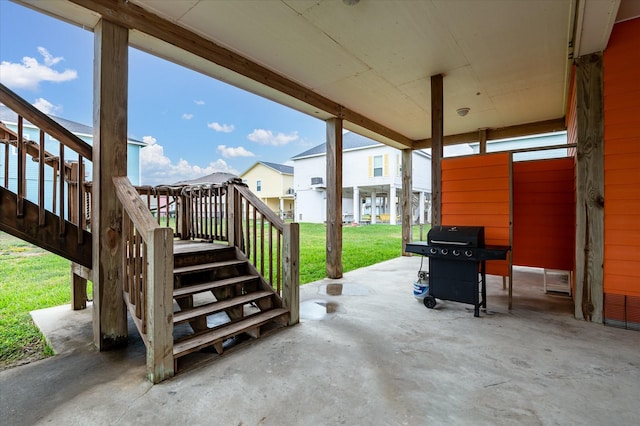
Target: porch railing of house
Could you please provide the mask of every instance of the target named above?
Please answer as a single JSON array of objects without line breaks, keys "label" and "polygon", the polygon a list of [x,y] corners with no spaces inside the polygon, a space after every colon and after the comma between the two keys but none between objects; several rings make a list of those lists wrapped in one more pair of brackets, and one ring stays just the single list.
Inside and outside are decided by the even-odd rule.
[{"label": "porch railing of house", "polygon": [[[77,226],[73,244],[77,245],[92,244],[85,241],[88,235],[84,230],[85,224],[85,198],[84,171],[87,162],[92,160],[92,147],[46,115],[25,101],[5,86],[0,83],[0,102],[17,114],[17,132],[7,128],[4,124],[0,124],[0,134],[5,136],[0,141],[4,145],[3,162],[2,186],[9,190],[15,190],[16,198],[15,218],[24,218],[37,220],[37,227],[25,233],[25,237],[40,238],[50,250],[59,254],[61,249],[57,238],[67,234],[67,222]],[[27,175],[27,156],[38,163],[36,186],[31,186],[30,191],[37,191],[37,195],[32,193],[28,194]],[[29,122],[39,129],[39,141],[31,141],[24,134],[24,122]],[[52,223],[45,208],[47,201],[45,193],[52,193],[51,210],[57,216],[56,223]],[[90,250],[88,255],[75,260],[86,267],[90,267]],[[55,155],[47,151],[47,136],[56,141],[48,143],[59,152]],[[12,152],[15,148],[16,160],[12,161]]]},{"label": "porch railing of house", "polygon": [[122,233],[123,237],[123,293],[127,308],[147,348],[147,372],[151,381],[156,383],[174,375],[173,341],[173,229],[159,225],[127,177],[113,177],[117,196],[123,207]]}]

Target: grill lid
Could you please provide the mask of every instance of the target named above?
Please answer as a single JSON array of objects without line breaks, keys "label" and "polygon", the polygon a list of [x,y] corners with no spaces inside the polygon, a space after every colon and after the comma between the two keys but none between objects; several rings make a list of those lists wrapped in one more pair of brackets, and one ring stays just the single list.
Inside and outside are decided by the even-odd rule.
[{"label": "grill lid", "polygon": [[484,227],[470,226],[435,226],[428,232],[427,239],[429,245],[438,246],[482,247],[484,247]]}]

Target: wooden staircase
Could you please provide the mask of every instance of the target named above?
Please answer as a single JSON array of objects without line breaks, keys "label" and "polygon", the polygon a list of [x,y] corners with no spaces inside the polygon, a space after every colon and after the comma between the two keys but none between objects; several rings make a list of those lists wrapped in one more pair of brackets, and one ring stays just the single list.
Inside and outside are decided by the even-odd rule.
[{"label": "wooden staircase", "polygon": [[219,356],[226,350],[259,337],[267,332],[288,325],[290,311],[284,307],[280,297],[258,273],[242,252],[233,246],[218,244],[190,242],[176,242],[174,249],[174,317],[174,344],[173,348],[174,368],[178,372],[178,361],[184,357],[197,351],[213,349]]}]

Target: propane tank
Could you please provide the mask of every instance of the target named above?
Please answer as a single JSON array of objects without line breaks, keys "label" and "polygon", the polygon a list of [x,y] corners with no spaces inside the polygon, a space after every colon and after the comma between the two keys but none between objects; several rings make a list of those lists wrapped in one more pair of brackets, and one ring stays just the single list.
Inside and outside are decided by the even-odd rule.
[{"label": "propane tank", "polygon": [[414,282],[413,289],[413,295],[417,300],[421,301],[428,295],[429,289],[429,273],[426,271],[418,271],[418,281]]}]

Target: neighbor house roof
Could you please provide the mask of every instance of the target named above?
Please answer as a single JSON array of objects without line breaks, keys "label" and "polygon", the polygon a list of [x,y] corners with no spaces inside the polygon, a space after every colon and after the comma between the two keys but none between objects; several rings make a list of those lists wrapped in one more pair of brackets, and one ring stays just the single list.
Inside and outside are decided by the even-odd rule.
[{"label": "neighbor house roof", "polygon": [[[86,135],[92,137],[93,135],[93,128],[89,126],[59,117],[47,114],[47,116],[74,134]],[[4,122],[6,124],[17,124],[18,120],[18,114],[3,104],[0,104],[0,122]],[[145,142],[129,137],[127,142],[139,145],[146,146]],[[35,127],[34,125],[26,121],[25,124],[30,124]]]},{"label": "neighbor house roof", "polygon": [[293,175],[293,166],[290,166],[282,164],[274,163],[270,162],[258,161],[252,165],[239,176],[244,176],[250,171],[258,165],[263,165],[276,171],[282,174],[288,174]]},{"label": "neighbor house roof", "polygon": [[214,173],[194,179],[176,182],[174,185],[184,185],[207,184],[219,184],[224,183],[238,176],[230,173],[220,172],[214,172]]},{"label": "neighbor house roof", "polygon": [[[382,144],[373,140],[352,132],[348,132],[343,135],[343,151],[363,148],[373,146],[378,146]],[[322,143],[291,158],[294,159],[298,159],[326,154],[326,143]]]},{"label": "neighbor house roof", "polygon": [[260,161],[259,163],[271,168],[283,174],[293,174],[294,171],[293,166],[290,166],[282,164],[267,162]]}]

